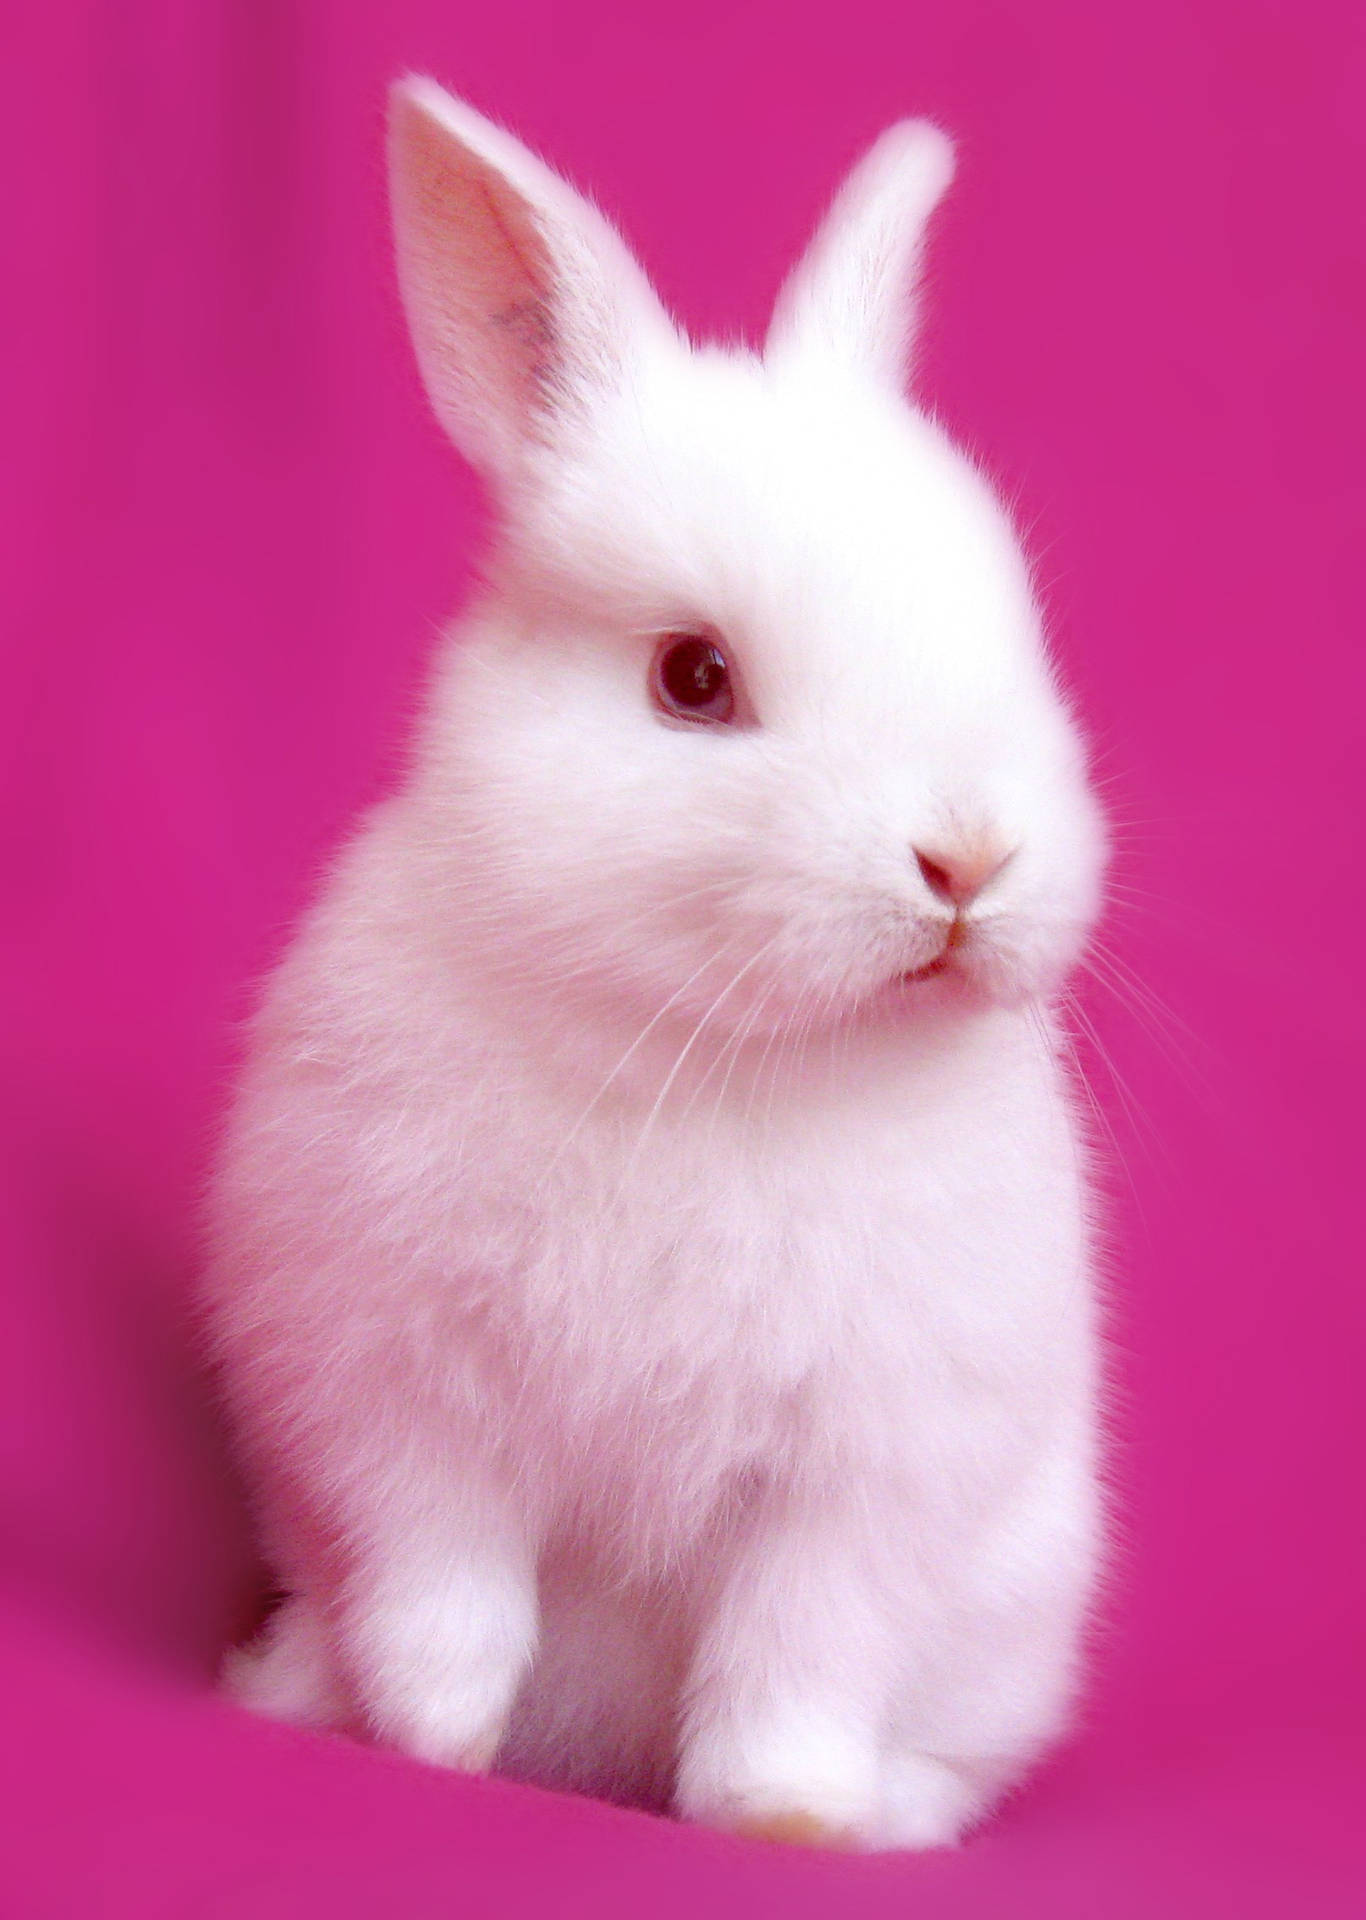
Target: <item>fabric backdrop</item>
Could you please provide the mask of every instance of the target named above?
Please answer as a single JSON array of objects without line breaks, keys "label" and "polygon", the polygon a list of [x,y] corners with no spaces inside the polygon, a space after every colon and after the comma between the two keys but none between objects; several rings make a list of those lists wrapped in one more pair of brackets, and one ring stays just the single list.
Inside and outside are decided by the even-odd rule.
[{"label": "fabric backdrop", "polygon": [[[0,1810],[0,1911],[19,1916],[717,1912],[1125,1915],[1360,1911],[1363,1739],[1361,996],[1366,29],[1356,0],[1153,0],[1132,9],[1061,0],[856,0],[663,7],[367,0],[56,1],[6,9],[0,380],[4,690],[0,703],[0,1153],[0,1475],[6,1790]],[[209,1681],[222,1642],[250,1612],[257,1578],[229,1465],[185,1336],[197,1196],[241,1016],[341,828],[391,778],[436,625],[460,599],[480,530],[477,490],[424,411],[392,288],[381,170],[384,85],[406,68],[427,69],[520,132],[613,212],[690,328],[751,336],[836,177],[888,120],[927,110],[960,137],[962,174],[936,232],[923,391],[1008,488],[1037,557],[1059,654],[1095,742],[1122,843],[1105,972],[1084,994],[1084,1050],[1109,1128],[1115,1462],[1122,1526],[1086,1728],[987,1833],[951,1857],[847,1862],[765,1850],[257,1724],[215,1700]]]}]

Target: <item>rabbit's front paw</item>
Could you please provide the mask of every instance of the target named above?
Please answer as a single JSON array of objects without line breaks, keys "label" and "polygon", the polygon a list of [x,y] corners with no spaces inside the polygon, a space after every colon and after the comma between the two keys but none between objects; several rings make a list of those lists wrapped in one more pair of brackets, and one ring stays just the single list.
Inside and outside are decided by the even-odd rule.
[{"label": "rabbit's front paw", "polygon": [[858,1834],[850,1828],[832,1824],[823,1814],[801,1807],[737,1813],[730,1824],[730,1830],[743,1837],[774,1843],[845,1850],[855,1847],[860,1843]]},{"label": "rabbit's front paw", "polygon": [[511,1579],[474,1578],[471,1568],[447,1568],[444,1583],[359,1610],[349,1622],[349,1653],[367,1723],[379,1738],[426,1762],[476,1774],[490,1769],[498,1753],[518,1685],[530,1661],[535,1636],[534,1597]]},{"label": "rabbit's front paw", "polygon": [[884,1772],[881,1808],[873,1844],[888,1850],[923,1850],[956,1845],[966,1831],[980,1819],[988,1804],[986,1794],[956,1767],[936,1758],[908,1750],[891,1755]]},{"label": "rabbit's front paw", "polygon": [[821,1717],[788,1715],[766,1727],[751,1726],[737,1734],[731,1727],[696,1731],[683,1755],[675,1804],[681,1817],[752,1838],[789,1844],[846,1849],[872,1845],[878,1802],[877,1755],[870,1741]]}]

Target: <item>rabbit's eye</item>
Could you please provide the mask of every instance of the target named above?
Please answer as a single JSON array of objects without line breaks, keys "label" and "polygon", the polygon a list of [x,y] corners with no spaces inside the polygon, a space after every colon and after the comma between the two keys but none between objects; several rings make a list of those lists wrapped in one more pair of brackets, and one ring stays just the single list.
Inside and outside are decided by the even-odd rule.
[{"label": "rabbit's eye", "polygon": [[657,705],[668,715],[692,722],[725,723],[734,719],[735,699],[730,668],[723,652],[711,639],[696,633],[666,634],[656,653],[651,675],[652,692]]}]

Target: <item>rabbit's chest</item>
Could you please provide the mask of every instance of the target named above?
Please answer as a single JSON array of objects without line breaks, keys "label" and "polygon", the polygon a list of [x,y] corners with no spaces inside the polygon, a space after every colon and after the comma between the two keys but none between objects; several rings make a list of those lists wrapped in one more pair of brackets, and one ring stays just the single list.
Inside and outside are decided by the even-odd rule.
[{"label": "rabbit's chest", "polygon": [[536,1382],[560,1424],[604,1457],[623,1444],[634,1453],[685,1437],[693,1453],[712,1444],[725,1453],[745,1452],[786,1402],[808,1385],[841,1342],[844,1312],[830,1266],[840,1256],[838,1223],[826,1220],[820,1227],[762,1208],[750,1193],[720,1189],[714,1180],[709,1189],[657,1194],[655,1205],[618,1206],[610,1221],[564,1209],[540,1226],[536,1252],[524,1272],[510,1337],[522,1355],[525,1379]]},{"label": "rabbit's chest", "polygon": [[[576,1537],[594,1536],[612,1559],[640,1571],[667,1564],[743,1503],[755,1483],[790,1472],[799,1455],[809,1451],[812,1407],[823,1398],[845,1336],[834,1303],[811,1288],[800,1248],[790,1235],[733,1232],[716,1218],[675,1223],[674,1233],[624,1232],[594,1266],[576,1271],[565,1295],[531,1285],[514,1339],[520,1362],[520,1431],[538,1463],[552,1463],[553,1503]],[[582,1252],[581,1242],[554,1263],[562,1276]]]},{"label": "rabbit's chest", "polygon": [[903,1137],[832,1141],[829,1150],[767,1163],[690,1159],[677,1141],[643,1177],[630,1179],[604,1154],[587,1162],[532,1222],[523,1258],[505,1293],[502,1332],[530,1457],[555,1464],[556,1482],[649,1561],[702,1534],[758,1480],[902,1469],[908,1455],[939,1460],[956,1432],[984,1459],[1018,1389],[1021,1363],[1019,1277],[1053,1257],[1046,1233],[1028,1227],[998,1163],[981,1179],[948,1176],[929,1151]]}]

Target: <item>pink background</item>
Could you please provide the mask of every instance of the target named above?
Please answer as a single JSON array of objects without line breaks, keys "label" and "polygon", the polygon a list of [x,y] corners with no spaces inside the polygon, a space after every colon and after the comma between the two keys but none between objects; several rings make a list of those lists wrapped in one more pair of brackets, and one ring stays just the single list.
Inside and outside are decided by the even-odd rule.
[{"label": "pink background", "polygon": [[[854,0],[662,7],[307,1],[122,5],[9,8],[2,142],[8,284],[0,320],[4,592],[0,1162],[12,1165],[0,1243],[1,1690],[8,1712],[0,1907],[7,1914],[220,1915],[718,1912],[1124,1915],[1361,1911],[1364,1694],[1360,1252],[1362,597],[1366,29],[1357,3]],[[1039,555],[1060,652],[1099,746],[1124,844],[1110,945],[1172,1010],[1153,1020],[1094,988],[1086,1004],[1115,1070],[1093,1066],[1114,1133],[1116,1472],[1126,1522],[1087,1729],[1032,1790],[958,1856],[856,1862],[770,1852],[579,1803],[436,1775],[390,1757],[249,1722],[208,1692],[216,1650],[250,1608],[255,1578],[239,1505],[179,1317],[194,1262],[194,1200],[249,984],[277,951],[334,834],[390,776],[434,624],[459,596],[477,528],[476,490],[425,414],[392,293],[382,193],[381,102],[388,77],[426,67],[522,132],[616,213],[679,314],[696,329],[758,330],[778,280],[841,170],[891,117],[928,109],[961,136],[962,175],[938,232],[925,389],[1012,489]]]}]

